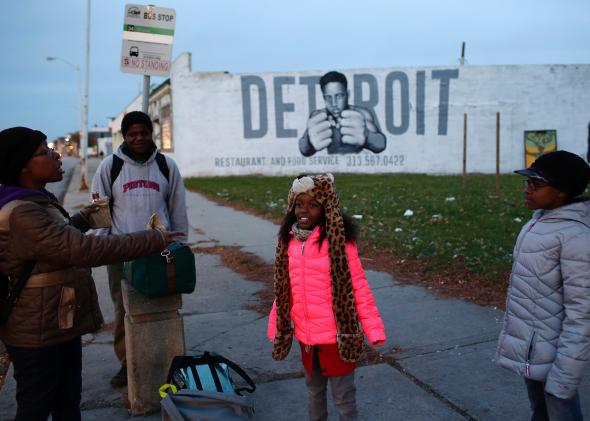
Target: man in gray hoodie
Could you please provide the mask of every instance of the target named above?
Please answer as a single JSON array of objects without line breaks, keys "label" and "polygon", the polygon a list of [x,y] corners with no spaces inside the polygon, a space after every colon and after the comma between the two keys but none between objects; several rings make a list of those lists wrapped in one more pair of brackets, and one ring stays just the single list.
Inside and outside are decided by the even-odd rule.
[{"label": "man in gray hoodie", "polygon": [[[160,220],[167,230],[183,232],[188,235],[188,222],[183,181],[175,162],[170,158],[160,153],[152,139],[153,127],[149,115],[139,111],[129,112],[123,119],[121,126],[124,142],[114,154],[104,159],[100,164],[92,182],[92,192],[98,192],[99,196],[111,198],[112,227],[98,233],[107,234],[119,234],[136,232],[145,229],[152,214],[157,212]],[[115,308],[114,345],[115,353],[121,364],[121,369],[111,380],[112,387],[124,387],[127,383],[126,354],[125,344],[124,311],[121,289],[121,282],[123,278],[123,264],[114,264],[107,267],[111,297]]]}]

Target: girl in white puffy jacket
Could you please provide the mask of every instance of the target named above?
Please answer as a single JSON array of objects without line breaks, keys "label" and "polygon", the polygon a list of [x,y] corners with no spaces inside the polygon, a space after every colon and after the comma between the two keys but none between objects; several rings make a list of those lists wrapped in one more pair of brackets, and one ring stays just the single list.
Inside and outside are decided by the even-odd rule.
[{"label": "girl in white puffy jacket", "polygon": [[578,390],[590,352],[590,201],[579,197],[585,191],[590,180],[590,167],[581,157],[567,151],[554,151],[541,156],[529,168],[515,172],[526,176],[524,201],[527,207],[535,212],[532,218],[522,229],[515,246],[503,328],[500,335],[496,356],[498,365],[514,371],[524,377],[533,414],[532,420],[582,420]]}]

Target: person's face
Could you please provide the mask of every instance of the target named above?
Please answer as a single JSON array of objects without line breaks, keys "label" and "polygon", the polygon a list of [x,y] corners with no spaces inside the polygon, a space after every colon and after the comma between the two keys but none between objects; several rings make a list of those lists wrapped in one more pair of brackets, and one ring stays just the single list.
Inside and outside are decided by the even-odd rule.
[{"label": "person's face", "polygon": [[326,108],[329,113],[335,117],[340,117],[341,112],[345,109],[348,104],[348,93],[345,88],[343,84],[339,82],[328,82],[324,87],[323,91],[323,95],[325,102]]},{"label": "person's face", "polygon": [[524,201],[527,208],[531,210],[542,209],[551,210],[564,205],[567,199],[567,194],[541,180],[533,178],[527,178],[525,181],[525,190]]},{"label": "person's face", "polygon": [[62,169],[61,155],[46,145],[48,144],[44,141],[39,146],[31,158],[22,170],[25,171],[28,178],[37,184],[44,184],[50,182],[62,181],[64,171]]},{"label": "person's face", "polygon": [[153,146],[152,133],[145,124],[137,123],[130,126],[124,138],[124,140],[130,152],[134,156],[143,157],[147,157],[152,150]]},{"label": "person's face", "polygon": [[308,194],[303,193],[297,196],[294,207],[294,211],[298,227],[302,229],[311,230],[320,223],[323,213],[323,206]]}]

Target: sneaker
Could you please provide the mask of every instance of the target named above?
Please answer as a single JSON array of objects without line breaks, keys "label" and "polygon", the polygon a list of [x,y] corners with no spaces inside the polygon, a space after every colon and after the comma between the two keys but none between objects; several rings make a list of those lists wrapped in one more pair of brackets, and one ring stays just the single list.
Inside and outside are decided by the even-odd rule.
[{"label": "sneaker", "polygon": [[126,366],[122,366],[121,368],[116,375],[111,378],[110,383],[113,388],[121,388],[127,386],[127,370]]}]

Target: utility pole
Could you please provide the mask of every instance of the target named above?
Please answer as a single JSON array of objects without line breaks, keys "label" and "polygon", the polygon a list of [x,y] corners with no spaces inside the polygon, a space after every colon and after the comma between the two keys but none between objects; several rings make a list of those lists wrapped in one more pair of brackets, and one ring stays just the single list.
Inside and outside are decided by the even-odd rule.
[{"label": "utility pole", "polygon": [[[149,115],[149,107],[150,85],[150,74],[144,74],[143,77],[142,106],[142,110],[144,113]],[[151,5],[145,7],[150,14],[155,6]]]},{"label": "utility pole", "polygon": [[499,196],[500,194],[500,114],[498,111],[496,114],[496,195]]},{"label": "utility pole", "polygon": [[90,189],[87,182],[87,160],[88,138],[88,98],[89,76],[89,65],[90,43],[90,20],[91,0],[86,0],[86,42],[85,49],[84,72],[84,88],[82,102],[82,124],[80,136],[80,191],[86,191]]},{"label": "utility pole", "polygon": [[150,75],[144,75],[143,78],[142,104],[142,110],[145,114],[149,114],[149,107],[150,85]]},{"label": "utility pole", "polygon": [[465,51],[466,43],[464,42],[462,42],[461,56],[460,61],[460,65],[463,66],[465,61]]}]

